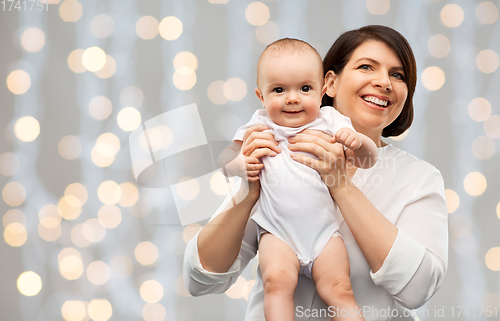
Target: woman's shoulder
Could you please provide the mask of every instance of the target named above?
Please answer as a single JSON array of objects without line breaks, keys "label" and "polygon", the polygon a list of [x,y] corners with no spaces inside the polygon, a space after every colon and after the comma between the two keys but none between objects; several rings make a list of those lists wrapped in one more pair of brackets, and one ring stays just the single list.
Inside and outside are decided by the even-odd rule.
[{"label": "woman's shoulder", "polygon": [[406,176],[408,175],[413,176],[425,176],[429,174],[436,174],[441,176],[440,171],[434,166],[428,162],[417,157],[391,144],[387,144],[387,145],[378,149],[379,153],[379,158],[385,165],[394,170],[396,174]]},{"label": "woman's shoulder", "polygon": [[391,194],[390,198],[395,202],[399,202],[407,203],[419,198],[423,195],[434,194],[444,195],[444,181],[440,172],[437,168],[428,162],[417,157],[390,144],[379,149],[379,156],[382,163],[378,163],[373,167],[378,167],[372,174],[372,176],[378,176],[382,179],[383,189],[386,197],[389,190]]}]

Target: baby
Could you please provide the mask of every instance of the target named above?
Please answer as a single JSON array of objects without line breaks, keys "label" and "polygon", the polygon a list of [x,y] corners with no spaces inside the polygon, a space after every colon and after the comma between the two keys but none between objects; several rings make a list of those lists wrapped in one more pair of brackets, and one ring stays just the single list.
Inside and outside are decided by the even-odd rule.
[{"label": "baby", "polygon": [[[293,297],[298,280],[298,274],[303,273],[314,281],[321,299],[327,304],[334,320],[364,320],[355,301],[349,277],[349,265],[347,251],[339,233],[340,216],[336,206],[318,172],[292,159],[287,139],[306,129],[317,129],[333,136],[354,159],[353,164],[361,168],[364,163],[371,166],[376,162],[377,150],[375,143],[366,136],[355,131],[349,118],[342,115],[332,107],[320,107],[322,98],[327,89],[324,83],[322,61],[316,50],[306,42],[294,39],[285,38],[270,44],[260,56],[257,69],[257,85],[256,94],[262,102],[264,109],[257,110],[246,125],[238,129],[232,143],[221,155],[219,162],[224,168],[228,176],[238,175],[251,181],[261,179],[260,197],[252,218],[257,225],[259,241],[259,260],[264,286],[264,312],[267,321],[294,321]],[[245,132],[248,128],[258,124],[266,125],[277,141],[282,152],[272,157],[262,156],[260,165],[258,159],[244,154],[240,151]]]}]

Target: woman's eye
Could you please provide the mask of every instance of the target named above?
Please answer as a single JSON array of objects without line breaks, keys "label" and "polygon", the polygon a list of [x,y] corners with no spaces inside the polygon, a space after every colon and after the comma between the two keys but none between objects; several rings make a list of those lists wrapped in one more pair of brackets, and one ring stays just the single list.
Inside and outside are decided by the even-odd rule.
[{"label": "woman's eye", "polygon": [[400,73],[393,73],[391,76],[399,80],[404,80],[404,76]]},{"label": "woman's eye", "polygon": [[300,89],[304,92],[309,92],[311,89],[311,87],[307,85],[305,86],[304,86]]},{"label": "woman's eye", "polygon": [[370,66],[365,64],[361,65],[357,68],[359,69],[368,70],[370,69]]},{"label": "woman's eye", "polygon": [[283,88],[279,87],[275,88],[272,90],[277,93],[283,93],[284,92]]}]

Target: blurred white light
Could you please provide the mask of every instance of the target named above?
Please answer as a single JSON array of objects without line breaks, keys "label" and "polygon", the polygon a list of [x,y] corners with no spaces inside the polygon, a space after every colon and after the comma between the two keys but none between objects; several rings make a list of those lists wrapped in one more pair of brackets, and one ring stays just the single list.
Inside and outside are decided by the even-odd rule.
[{"label": "blurred white light", "polygon": [[170,16],[165,18],[160,22],[159,27],[159,31],[161,36],[165,39],[170,41],[179,38],[183,31],[183,26],[181,21],[177,18],[173,16]]},{"label": "blurred white light", "polygon": [[429,52],[431,55],[437,58],[442,58],[447,56],[451,48],[451,45],[449,39],[445,36],[441,34],[437,34],[432,36],[429,40],[427,44]]},{"label": "blurred white light", "polygon": [[110,100],[106,97],[104,96],[97,96],[92,99],[89,104],[89,109],[90,115],[94,118],[98,120],[102,120],[105,119],[111,114],[112,110],[112,104]]},{"label": "blurred white light", "polygon": [[280,33],[278,25],[271,21],[267,21],[265,24],[256,28],[256,36],[259,41],[260,42],[267,45],[271,43],[279,38]]},{"label": "blurred white light", "polygon": [[175,71],[179,68],[183,67],[187,67],[193,70],[194,72],[198,67],[198,61],[196,56],[192,53],[187,51],[185,51],[178,53],[174,58],[173,63]]},{"label": "blurred white light", "polygon": [[121,196],[121,191],[119,185],[115,182],[110,180],[102,183],[100,185],[97,192],[98,192],[98,196],[101,202],[102,202],[107,205],[111,205],[115,204],[120,200]]},{"label": "blurred white light", "polygon": [[76,159],[80,154],[81,152],[81,145],[80,140],[76,137],[72,135],[67,135],[69,136],[65,136],[59,141],[58,146],[58,150],[60,155],[64,158],[68,160]]},{"label": "blurred white light", "polygon": [[75,22],[79,20],[83,14],[83,7],[81,3],[79,1],[75,0],[66,0],[60,5],[59,9],[59,13],[62,19],[66,22]]},{"label": "blurred white light", "polygon": [[96,76],[97,76],[102,79],[106,79],[112,77],[116,71],[117,68],[115,59],[112,57],[108,55],[106,55],[106,62],[104,66],[99,70],[95,72]]},{"label": "blurred white light", "polygon": [[465,177],[464,182],[464,187],[467,193],[472,196],[478,196],[482,194],[483,194],[487,187],[487,183],[486,179],[483,174],[482,174],[478,172],[471,172]]},{"label": "blurred white light", "polygon": [[22,184],[14,181],[15,182],[10,182],[6,184],[2,190],[2,197],[4,201],[4,202],[13,207],[18,206],[22,204],[26,198],[26,190]]},{"label": "blurred white light", "polygon": [[17,282],[17,286],[20,293],[26,296],[33,296],[39,293],[42,287],[42,281],[39,275],[32,271],[28,271],[22,273],[18,278]]},{"label": "blurred white light", "polygon": [[45,38],[45,33],[40,29],[36,27],[31,27],[24,30],[21,36],[21,45],[25,51],[32,53],[40,51],[44,47],[46,39]]},{"label": "blurred white light", "polygon": [[107,264],[101,261],[95,261],[91,263],[90,263],[88,267],[87,268],[87,276],[90,282],[96,285],[100,285],[104,284],[109,280],[110,276],[110,270]]},{"label": "blurred white light", "polygon": [[139,19],[136,24],[136,32],[139,37],[145,40],[149,40],[155,38],[159,31],[159,23],[157,19],[151,16],[144,16]]},{"label": "blurred white light", "polygon": [[23,94],[27,92],[31,85],[31,79],[29,75],[26,71],[22,70],[14,70],[8,75],[7,80],[7,86],[10,91],[14,94],[19,95]]},{"label": "blurred white light", "polygon": [[219,81],[215,81],[211,83],[207,91],[210,101],[215,104],[220,105],[227,103],[228,99],[224,93],[224,86],[225,82],[220,80]]},{"label": "blurred white light", "polygon": [[84,67],[88,70],[93,72],[101,70],[104,66],[106,62],[106,55],[104,51],[100,48],[96,46],[95,46],[88,48],[83,52],[82,57],[82,62]]},{"label": "blurred white light", "polygon": [[133,107],[125,107],[118,113],[117,117],[117,121],[118,125],[121,129],[125,131],[130,131],[128,132],[135,130],[141,123],[141,115],[139,111]]},{"label": "blurred white light", "polygon": [[270,17],[270,13],[269,9],[264,3],[260,2],[253,2],[246,7],[245,14],[246,20],[251,24],[255,26],[259,26],[263,25],[268,21]]},{"label": "blurred white light", "polygon": [[0,173],[4,176],[11,176],[15,175],[18,171],[20,167],[20,163],[18,157],[13,153],[9,152],[5,152],[5,153],[0,154]]},{"label": "blurred white light", "polygon": [[489,117],[488,118],[484,123],[484,130],[486,134],[487,135],[492,138],[496,139],[500,138],[500,116],[498,115],[493,115]]},{"label": "blurred white light", "polygon": [[489,101],[482,97],[478,97],[478,98],[473,99],[470,103],[468,107],[469,114],[472,119],[478,122],[482,122],[486,120],[490,117],[492,109],[491,104]]},{"label": "blurred white light", "polygon": [[224,96],[229,100],[232,101],[238,101],[242,100],[245,96],[247,92],[247,87],[245,81],[240,78],[236,77],[228,79],[224,84],[223,87]]},{"label": "blurred white light", "polygon": [[61,313],[65,321],[85,321],[89,318],[86,318],[87,314],[87,308],[84,302],[80,301],[69,300],[65,301],[61,309]]},{"label": "blurred white light", "polygon": [[231,185],[226,181],[228,179],[219,171],[215,173],[214,173],[210,179],[210,185],[211,189],[215,194],[220,195],[227,195],[231,189]]},{"label": "blurred white light", "polygon": [[73,72],[78,73],[82,73],[86,71],[88,71],[87,70],[83,64],[82,59],[83,53],[86,51],[83,49],[74,49],[69,55],[67,61],[68,65]]},{"label": "blurred white light", "polygon": [[483,24],[494,24],[498,18],[499,14],[499,12],[497,8],[493,2],[489,1],[484,1],[486,2],[482,2],[477,6],[476,11],[476,15],[479,21]]},{"label": "blurred white light", "polygon": [[97,321],[106,321],[110,319],[112,315],[112,307],[110,303],[106,300],[104,299],[94,299],[89,303],[88,308],[88,314],[92,320]]},{"label": "blurred white light", "polygon": [[389,11],[390,7],[390,0],[367,0],[366,3],[367,8],[369,12],[373,15],[384,15]]},{"label": "blurred white light", "polygon": [[464,19],[464,12],[463,10],[459,5],[455,4],[449,4],[445,6],[444,6],[440,13],[441,21],[445,26],[452,28],[458,27],[463,21]]},{"label": "blurred white light", "polygon": [[450,189],[446,189],[445,191],[447,207],[448,209],[448,214],[454,213],[458,208],[460,203],[459,197],[457,193],[454,191]]},{"label": "blurred white light", "polygon": [[106,14],[101,14],[94,17],[91,22],[91,30],[94,35],[99,38],[104,38],[109,37],[112,33],[114,29],[114,22],[112,18],[108,15]]},{"label": "blurred white light", "polygon": [[423,72],[421,77],[423,86],[427,89],[431,91],[434,91],[440,89],[444,84],[446,79],[445,78],[445,74],[443,70],[436,66],[432,66],[427,68],[423,71]]},{"label": "blurred white light", "polygon": [[188,67],[181,67],[177,69],[176,69],[173,75],[173,82],[176,87],[181,90],[188,90],[192,88],[196,83],[197,79],[195,71]]},{"label": "blurred white light", "polygon": [[476,59],[476,63],[479,69],[480,70],[484,73],[492,73],[498,68],[499,64],[499,57],[497,53],[495,51],[487,49],[488,50],[483,50],[478,54]]},{"label": "blurred white light", "polygon": [[154,280],[148,280],[143,283],[140,287],[140,294],[143,300],[147,302],[148,303],[155,303],[159,301],[160,301],[164,294],[163,288],[162,286],[158,281]]},{"label": "blurred white light", "polygon": [[472,149],[474,156],[481,160],[485,160],[490,158],[494,155],[495,151],[495,143],[490,137],[484,136],[480,136],[475,139],[472,145]]}]

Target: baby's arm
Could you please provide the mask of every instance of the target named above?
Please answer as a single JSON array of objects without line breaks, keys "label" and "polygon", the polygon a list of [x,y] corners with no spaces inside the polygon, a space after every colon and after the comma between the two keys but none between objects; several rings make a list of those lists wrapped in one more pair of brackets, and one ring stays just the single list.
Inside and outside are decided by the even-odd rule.
[{"label": "baby's arm", "polygon": [[368,137],[347,127],[345,127],[338,130],[335,134],[333,141],[340,143],[348,149],[345,152],[348,161],[349,161],[359,168],[370,168],[376,163],[378,154],[377,147],[375,143]]},{"label": "baby's arm", "polygon": [[220,155],[218,161],[218,165],[222,170],[223,174],[229,177],[237,176],[245,178],[249,181],[255,181],[259,179],[258,175],[260,171],[264,165],[260,163],[259,159],[255,157],[247,156],[241,153],[242,141],[234,140]]}]

